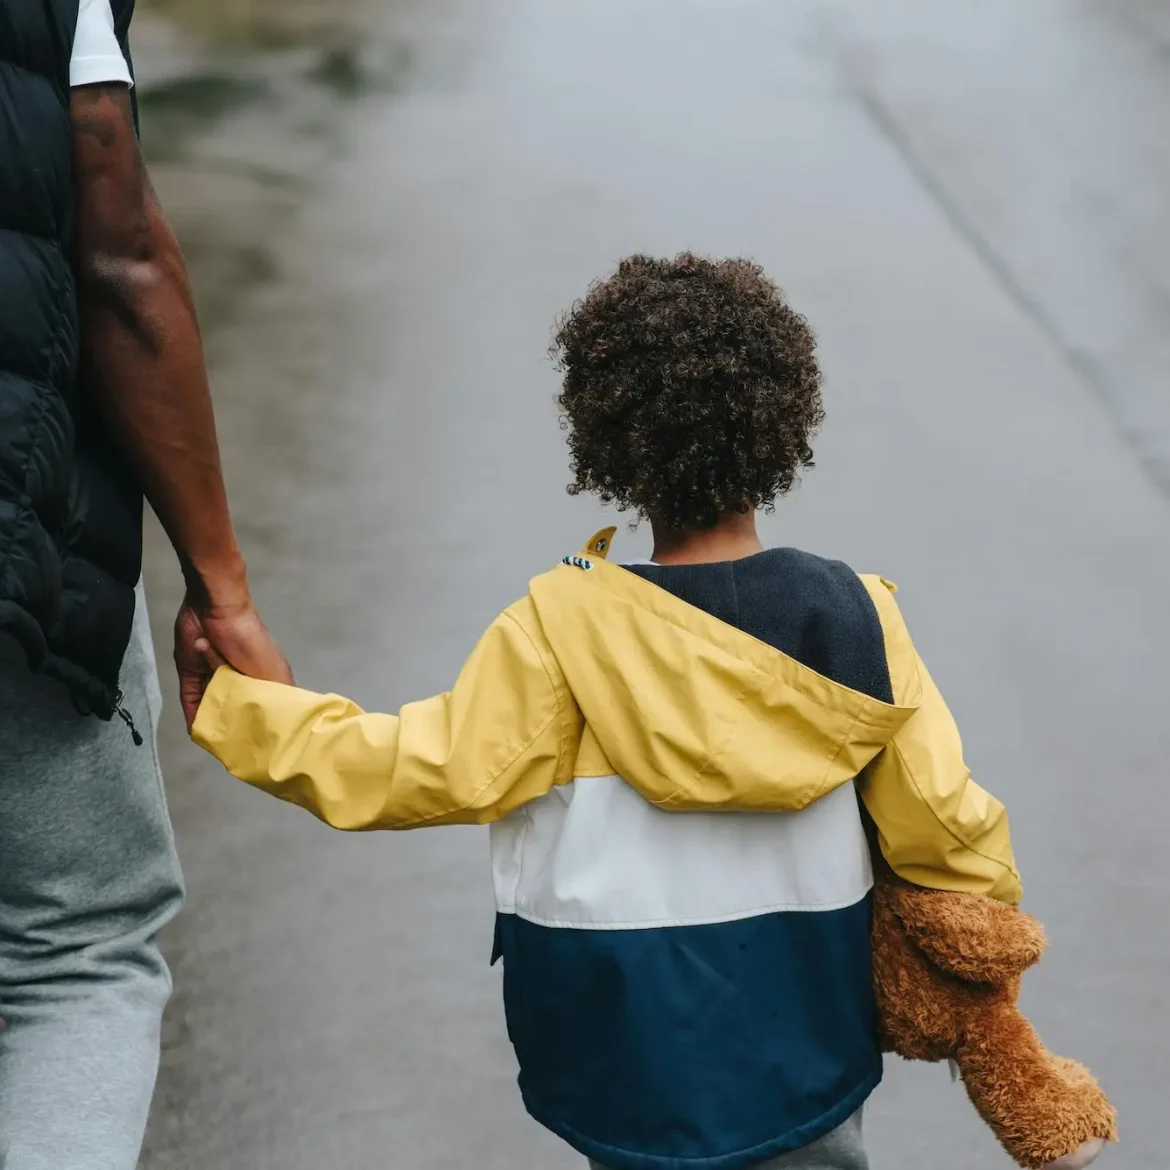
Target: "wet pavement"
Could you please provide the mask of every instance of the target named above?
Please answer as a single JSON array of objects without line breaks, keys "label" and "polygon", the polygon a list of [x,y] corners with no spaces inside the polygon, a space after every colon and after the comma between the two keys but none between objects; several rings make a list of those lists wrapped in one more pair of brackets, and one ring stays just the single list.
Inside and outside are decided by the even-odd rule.
[{"label": "wet pavement", "polygon": [[[752,254],[781,282],[822,335],[828,416],[815,471],[767,524],[767,534],[893,577],[922,651],[963,725],[972,768],[1010,807],[1030,907],[1050,928],[1051,955],[1027,981],[1025,1005],[1051,1046],[1091,1063],[1121,1108],[1124,1142],[1102,1165],[1136,1170],[1164,1163],[1159,1121],[1170,1072],[1167,983],[1170,654],[1170,138],[1170,14],[1159,3],[992,0],[964,11],[919,0],[686,1],[437,0],[371,9],[359,37],[339,29],[183,67],[142,87],[153,169],[192,258],[204,315],[231,493],[257,592],[303,683],[385,708],[446,688],[486,622],[602,522],[591,503],[570,499],[547,347],[552,316],[630,250]],[[147,1153],[146,1170],[568,1169],[581,1161],[522,1115],[490,952],[492,913],[485,834],[477,829],[348,838],[231,781],[183,740],[173,703],[161,744],[191,902],[165,941],[177,982]],[[892,1064],[869,1117],[873,1166],[987,1170],[1007,1164],[944,1071]],[[147,571],[160,646],[177,603],[175,572],[156,538]],[[645,552],[641,531],[618,551]]]}]

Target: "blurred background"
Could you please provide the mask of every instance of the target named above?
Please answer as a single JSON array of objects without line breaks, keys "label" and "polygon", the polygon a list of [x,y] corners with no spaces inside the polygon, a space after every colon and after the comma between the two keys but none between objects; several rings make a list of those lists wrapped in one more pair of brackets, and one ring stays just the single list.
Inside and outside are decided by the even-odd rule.
[{"label": "blurred background", "polygon": [[[1170,4],[1163,0],[881,0],[140,0],[135,45],[147,161],[188,255],[201,309],[233,505],[260,604],[304,683],[386,709],[446,688],[486,622],[602,522],[591,502],[571,499],[547,350],[551,319],[630,250],[752,255],[779,281],[821,334],[828,416],[815,471],[767,523],[767,535],[893,577],[922,651],[960,719],[975,774],[1010,807],[1030,907],[1049,927],[1052,951],[1026,984],[1026,1006],[1051,1047],[1089,1062],[1120,1106],[1124,1143],[1101,1164],[1118,1170],[1165,1165],[1163,1116],[1170,1073],[1167,819],[1170,805]],[[148,1170],[570,1169],[582,1162],[523,1116],[493,968],[486,836],[478,830],[347,838],[232,782],[186,742],[172,700],[161,747],[191,902],[164,940],[177,983],[144,1165]],[[1007,1162],[943,1070],[892,1065],[869,1119],[874,1169],[991,1170]],[[179,575],[156,531],[148,555],[148,583],[165,683]],[[644,554],[648,532],[622,535],[618,554]]]}]

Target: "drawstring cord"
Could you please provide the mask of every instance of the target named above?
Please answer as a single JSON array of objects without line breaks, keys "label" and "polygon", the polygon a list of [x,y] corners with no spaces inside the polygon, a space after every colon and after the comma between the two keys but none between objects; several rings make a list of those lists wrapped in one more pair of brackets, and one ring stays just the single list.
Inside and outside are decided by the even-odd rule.
[{"label": "drawstring cord", "polygon": [[[138,731],[132,716],[124,706],[125,694],[120,688],[116,693],[112,712],[126,725],[130,732],[135,746],[142,746],[144,742],[142,735]],[[76,694],[71,691],[70,698],[75,709],[80,716],[87,718],[95,715],[94,711],[84,706]]]},{"label": "drawstring cord", "polygon": [[114,713],[123,721],[130,731],[135,746],[142,746],[144,742],[143,738],[137,729],[132,716],[123,704],[125,697],[124,692],[120,690],[116,694],[114,706]]}]

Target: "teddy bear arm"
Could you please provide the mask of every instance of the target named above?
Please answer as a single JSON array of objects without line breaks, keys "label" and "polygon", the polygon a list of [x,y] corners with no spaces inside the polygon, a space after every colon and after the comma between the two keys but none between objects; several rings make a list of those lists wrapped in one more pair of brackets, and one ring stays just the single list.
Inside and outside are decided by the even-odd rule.
[{"label": "teddy bear arm", "polygon": [[1002,985],[1020,975],[1039,960],[1046,946],[1043,928],[1029,915],[986,896],[955,892],[927,891],[901,883],[894,892],[895,910],[911,939],[939,969],[966,981]]},{"label": "teddy bear arm", "polygon": [[969,1099],[1009,1154],[1021,1167],[1037,1170],[1068,1156],[1095,1139],[1116,1140],[1116,1118],[1112,1106],[1088,1071],[1076,1063],[1050,1054],[1030,1023],[1007,998],[994,1001],[967,1022],[966,1033],[956,1058]]}]

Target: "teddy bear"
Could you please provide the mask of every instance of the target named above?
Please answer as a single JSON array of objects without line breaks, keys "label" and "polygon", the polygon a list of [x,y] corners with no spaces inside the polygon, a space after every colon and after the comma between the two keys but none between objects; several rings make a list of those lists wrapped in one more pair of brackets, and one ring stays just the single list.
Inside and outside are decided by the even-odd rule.
[{"label": "teddy bear", "polygon": [[1080,1170],[1095,1159],[1107,1141],[1116,1141],[1116,1112],[1086,1068],[1049,1052],[1016,1004],[1024,971],[1039,961],[1047,943],[1041,925],[1027,914],[985,896],[922,889],[897,878],[876,853],[872,938],[874,984],[883,1050],[911,1060],[953,1062],[974,1107],[1018,1165],[1033,1170]]}]

